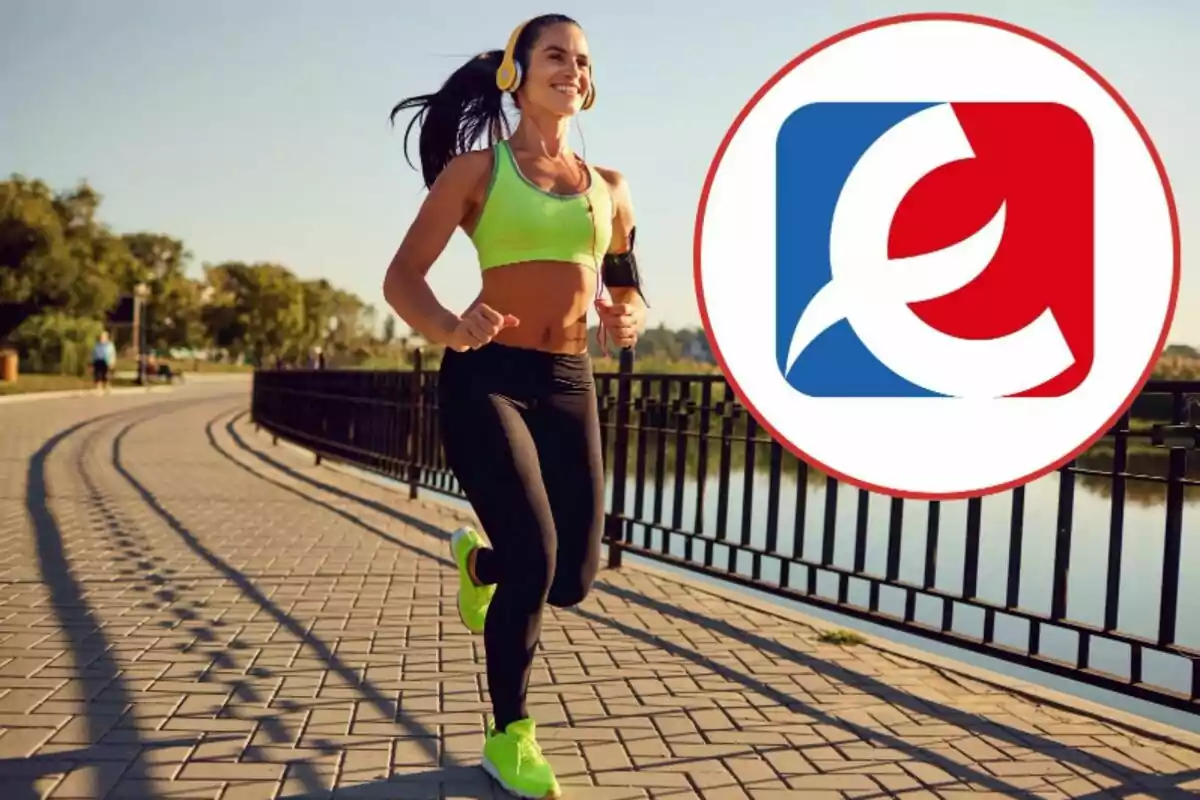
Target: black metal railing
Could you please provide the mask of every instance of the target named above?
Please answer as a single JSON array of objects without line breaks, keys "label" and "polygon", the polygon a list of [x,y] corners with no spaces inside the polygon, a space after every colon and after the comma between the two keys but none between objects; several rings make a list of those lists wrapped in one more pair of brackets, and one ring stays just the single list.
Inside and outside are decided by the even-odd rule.
[{"label": "black metal railing", "polygon": [[[623,354],[618,372],[596,374],[608,481],[606,541],[610,566],[617,567],[626,552],[1192,713],[1200,712],[1200,613],[1181,617],[1184,609],[1200,610],[1200,464],[1187,462],[1200,437],[1192,413],[1200,394],[1200,381],[1150,381],[1131,409],[1097,445],[1047,478],[987,497],[951,502],[906,501],[848,487],[796,458],[760,429],[719,374],[654,374],[634,372],[632,356]],[[413,497],[422,488],[463,496],[441,453],[436,372],[422,369],[418,350],[412,371],[262,371],[255,373],[252,414],[259,427],[317,453],[405,483]]]}]

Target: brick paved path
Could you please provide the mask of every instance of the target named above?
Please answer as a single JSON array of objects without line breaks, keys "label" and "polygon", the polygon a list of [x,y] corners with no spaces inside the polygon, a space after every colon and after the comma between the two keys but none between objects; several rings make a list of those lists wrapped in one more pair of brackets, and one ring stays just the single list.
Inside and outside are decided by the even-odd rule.
[{"label": "brick paved path", "polygon": [[[459,524],[448,511],[322,466],[255,431],[245,418],[246,387],[226,384],[144,396],[56,400],[0,407],[0,798],[354,798],[493,797],[493,788],[478,766],[484,710],[482,640],[468,635],[457,622],[445,531]],[[550,610],[532,686],[533,706],[547,750],[572,798],[975,797],[1195,797],[1200,791],[1200,756],[1181,732],[1177,743],[1049,704],[869,645],[845,648],[819,643],[811,626],[646,570],[603,572],[595,592],[577,610]]]}]

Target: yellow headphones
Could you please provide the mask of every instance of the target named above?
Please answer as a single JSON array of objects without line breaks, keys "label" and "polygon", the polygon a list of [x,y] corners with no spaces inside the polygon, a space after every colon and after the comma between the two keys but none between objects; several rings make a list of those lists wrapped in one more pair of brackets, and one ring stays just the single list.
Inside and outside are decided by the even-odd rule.
[{"label": "yellow headphones", "polygon": [[[501,91],[515,93],[521,84],[522,78],[521,68],[514,56],[514,52],[518,39],[529,21],[527,20],[516,27],[512,33],[505,49],[501,64],[497,70],[496,78],[497,86]],[[582,101],[582,109],[587,110],[594,104],[596,92],[594,82],[589,80],[588,89]],[[594,66],[589,76],[594,75]]]}]

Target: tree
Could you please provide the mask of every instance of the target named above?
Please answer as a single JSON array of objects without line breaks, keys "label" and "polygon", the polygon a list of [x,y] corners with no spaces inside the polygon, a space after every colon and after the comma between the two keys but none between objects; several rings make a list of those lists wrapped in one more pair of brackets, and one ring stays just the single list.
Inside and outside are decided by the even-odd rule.
[{"label": "tree", "polygon": [[[213,345],[240,357],[250,353],[257,361],[272,356],[294,361],[302,359],[315,344],[358,364],[378,354],[375,309],[352,293],[341,290],[324,279],[302,281],[282,264],[229,262],[204,266],[198,280],[188,274],[192,256],[182,241],[164,233],[140,231],[117,235],[100,221],[101,196],[85,182],[57,194],[44,183],[15,175],[0,184],[0,340],[11,338],[37,369],[76,369],[78,347],[99,331],[123,295],[127,298],[140,283],[149,289],[144,317],[147,344],[156,350]],[[389,342],[394,336],[394,320],[389,322]]]},{"label": "tree", "polygon": [[0,341],[8,337],[23,320],[43,310],[57,309],[71,316],[97,319],[113,307],[119,295],[119,277],[132,269],[132,256],[122,240],[96,221],[96,212],[102,198],[85,181],[69,191],[56,195],[42,182],[15,175],[0,184]]},{"label": "tree", "polygon": [[181,241],[162,234],[141,232],[123,235],[123,239],[136,262],[136,272],[126,277],[122,285],[123,291],[130,292],[138,282],[145,282],[149,288],[146,325],[148,346],[157,349],[199,346],[207,337],[201,314],[201,308],[204,285],[189,278],[186,273],[191,256]]},{"label": "tree", "polygon": [[375,328],[374,309],[353,293],[338,289],[324,279],[303,281],[305,332],[299,354],[300,358],[314,346],[321,346],[328,355],[353,353],[356,361],[371,356]]},{"label": "tree", "polygon": [[1188,359],[1200,359],[1200,350],[1185,344],[1170,344],[1164,349],[1163,356],[1170,357],[1178,357]]},{"label": "tree", "polygon": [[287,268],[277,264],[261,264],[249,265],[239,262],[228,262],[205,269],[207,280],[214,288],[217,301],[210,305],[204,320],[213,332],[217,344],[240,353],[250,353],[257,364],[270,355],[295,356],[306,331],[304,287]]},{"label": "tree", "polygon": [[384,321],[381,340],[384,345],[389,345],[396,339],[396,318],[390,314]]},{"label": "tree", "polygon": [[301,341],[297,343],[297,351],[290,356],[301,361],[314,346],[322,346],[329,336],[330,320],[336,316],[337,308],[336,289],[324,278],[302,282],[304,310],[304,333]]}]

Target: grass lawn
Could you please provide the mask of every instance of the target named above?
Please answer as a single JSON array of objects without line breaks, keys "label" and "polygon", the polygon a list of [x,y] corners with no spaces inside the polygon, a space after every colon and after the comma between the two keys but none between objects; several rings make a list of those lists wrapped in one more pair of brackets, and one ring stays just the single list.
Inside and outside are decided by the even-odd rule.
[{"label": "grass lawn", "polygon": [[[16,382],[0,381],[0,396],[7,395],[40,392],[83,390],[92,389],[94,384],[91,378],[66,375],[42,374],[21,374]],[[114,388],[134,385],[132,381],[122,380],[110,380],[110,386]]]}]

